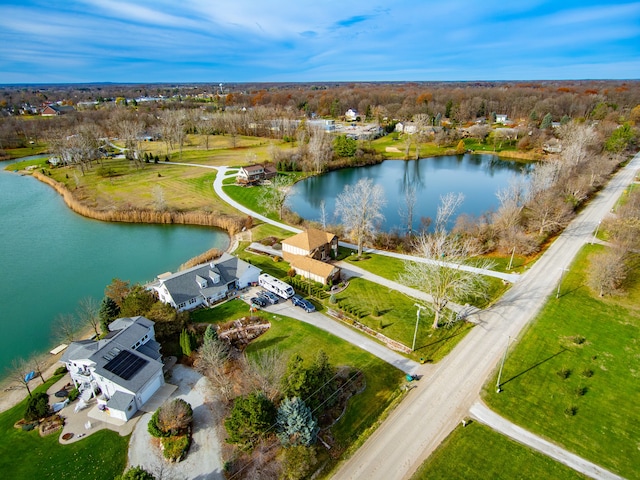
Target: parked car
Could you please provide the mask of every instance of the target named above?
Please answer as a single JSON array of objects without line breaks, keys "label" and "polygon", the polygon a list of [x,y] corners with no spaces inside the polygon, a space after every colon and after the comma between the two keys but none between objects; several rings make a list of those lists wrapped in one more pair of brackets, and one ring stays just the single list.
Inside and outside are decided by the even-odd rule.
[{"label": "parked car", "polygon": [[315,306],[309,301],[296,294],[296,295],[292,296],[291,298],[292,302],[294,305],[304,309],[307,313],[315,311]]},{"label": "parked car", "polygon": [[265,299],[270,303],[272,304],[276,304],[280,301],[279,300],[278,296],[271,292],[264,290],[259,293],[258,296]]},{"label": "parked car", "polygon": [[291,300],[294,306],[302,306],[304,300],[300,295],[296,294],[291,297]]},{"label": "parked car", "polygon": [[256,305],[261,307],[265,307],[266,306],[268,302],[264,299],[260,297],[254,297],[250,299],[251,304]]}]

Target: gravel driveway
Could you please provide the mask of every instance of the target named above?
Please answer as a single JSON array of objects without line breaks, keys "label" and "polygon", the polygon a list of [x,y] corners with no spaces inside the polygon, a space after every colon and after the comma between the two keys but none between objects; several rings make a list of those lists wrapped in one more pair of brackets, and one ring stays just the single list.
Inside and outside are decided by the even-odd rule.
[{"label": "gravel driveway", "polygon": [[170,399],[181,398],[193,407],[194,429],[192,441],[187,457],[182,462],[174,464],[167,463],[163,458],[160,449],[152,443],[152,439],[147,430],[147,426],[151,413],[144,414],[137,424],[132,434],[129,447],[128,458],[128,466],[140,466],[154,475],[158,478],[175,480],[192,479],[198,480],[223,479],[220,443],[215,427],[215,416],[212,408],[214,404],[207,379],[193,369],[177,364],[172,370],[169,383],[179,386]]}]

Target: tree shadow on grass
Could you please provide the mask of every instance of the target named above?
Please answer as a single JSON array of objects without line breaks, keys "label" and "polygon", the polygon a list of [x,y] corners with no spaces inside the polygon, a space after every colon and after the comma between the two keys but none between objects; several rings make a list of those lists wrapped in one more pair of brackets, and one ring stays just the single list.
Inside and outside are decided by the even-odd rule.
[{"label": "tree shadow on grass", "polygon": [[562,348],[561,350],[542,360],[524,370],[500,383],[500,385],[504,385],[538,367],[565,352],[568,351],[566,348]]},{"label": "tree shadow on grass", "polygon": [[253,345],[253,351],[255,352],[259,351],[263,349],[268,349],[289,338],[289,336],[279,336],[266,340],[262,340],[258,342]]},{"label": "tree shadow on grass", "polygon": [[[416,347],[416,351],[427,348],[440,343],[443,343],[451,339],[461,335],[465,333],[472,326],[468,326],[464,328],[461,328],[454,333],[448,336],[445,336],[430,343],[420,346]],[[445,328],[444,326],[439,328]]]}]

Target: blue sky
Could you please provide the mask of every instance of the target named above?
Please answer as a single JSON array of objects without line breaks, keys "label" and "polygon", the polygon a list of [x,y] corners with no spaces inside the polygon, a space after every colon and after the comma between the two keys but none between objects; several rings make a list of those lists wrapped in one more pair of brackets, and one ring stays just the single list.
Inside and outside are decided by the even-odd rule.
[{"label": "blue sky", "polygon": [[113,82],[376,81],[591,79],[640,79],[640,2],[575,0],[520,0],[512,2],[488,0],[339,1],[279,0],[3,0],[0,4],[0,83]]}]

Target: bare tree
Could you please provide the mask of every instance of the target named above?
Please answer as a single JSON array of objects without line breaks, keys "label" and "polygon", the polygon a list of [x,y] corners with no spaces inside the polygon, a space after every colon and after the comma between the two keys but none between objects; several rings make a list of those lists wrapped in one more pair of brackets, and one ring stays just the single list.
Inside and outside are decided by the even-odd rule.
[{"label": "bare tree", "polygon": [[620,291],[629,271],[627,264],[628,253],[623,249],[619,248],[612,248],[603,253],[597,254],[592,258],[589,274],[589,283],[592,288],[599,292],[599,296],[611,295]]},{"label": "bare tree", "polygon": [[217,338],[213,338],[207,339],[206,336],[203,345],[199,348],[195,366],[199,372],[206,376],[215,388],[217,393],[226,401],[231,400],[233,388],[233,383],[227,372],[230,359],[230,347],[226,342]]},{"label": "bare tree", "polygon": [[54,319],[53,326],[53,336],[59,341],[65,343],[70,343],[78,339],[78,337],[80,330],[80,324],[77,318],[71,314],[60,314]]},{"label": "bare tree", "polygon": [[371,178],[363,178],[354,185],[346,185],[342,193],[336,197],[336,214],[341,217],[343,223],[348,233],[357,242],[358,256],[362,256],[363,243],[374,235],[378,228],[378,224],[385,218],[381,210],[386,204],[384,191],[381,185],[374,185]]},{"label": "bare tree", "polygon": [[47,364],[42,354],[34,353],[29,357],[28,363],[32,368],[36,375],[39,376],[43,384],[46,382],[43,376],[43,370],[46,368]]},{"label": "bare tree", "polygon": [[463,266],[472,266],[482,268],[491,268],[493,262],[471,258],[475,255],[474,243],[468,239],[447,233],[447,225],[464,198],[462,194],[449,194],[441,198],[441,204],[438,209],[434,233],[422,233],[414,243],[417,256],[421,257],[420,261],[404,261],[404,273],[400,277],[400,282],[429,294],[432,300],[425,306],[434,312],[433,329],[437,328],[447,305],[451,302],[465,300],[474,297],[481,297],[485,295],[487,283],[486,278],[475,271],[470,271],[458,267]]},{"label": "bare tree", "polygon": [[167,209],[167,205],[164,194],[163,188],[159,185],[155,185],[152,190],[153,202],[156,210],[162,212]]},{"label": "bare tree", "polygon": [[33,371],[28,363],[24,359],[20,358],[12,359],[11,365],[8,369],[8,373],[10,378],[18,383],[21,387],[26,389],[28,393],[29,397],[31,397],[31,391],[29,386],[29,382],[32,376],[31,373]]},{"label": "bare tree", "polygon": [[158,426],[163,432],[175,435],[189,427],[193,418],[193,412],[190,404],[179,398],[177,398],[161,406],[158,413]]},{"label": "bare tree", "polygon": [[311,134],[308,146],[308,153],[316,173],[320,173],[323,171],[324,167],[332,157],[333,153],[331,138],[322,128],[311,129]]},{"label": "bare tree", "polygon": [[261,187],[261,191],[258,197],[258,202],[261,207],[270,212],[278,213],[279,219],[282,219],[283,214],[291,189],[293,181],[290,177],[283,175],[279,175],[272,179],[270,184],[266,184]]},{"label": "bare tree", "polygon": [[257,385],[257,389],[265,393],[265,394],[272,402],[279,397],[281,392],[281,382],[287,368],[287,360],[281,351],[272,349],[270,350],[264,350],[255,356],[249,358],[248,363],[249,369]]},{"label": "bare tree", "polygon": [[93,297],[84,297],[79,302],[76,313],[79,326],[90,326],[94,331],[97,339],[100,334],[99,328],[101,323],[99,312],[100,312],[100,305]]}]

